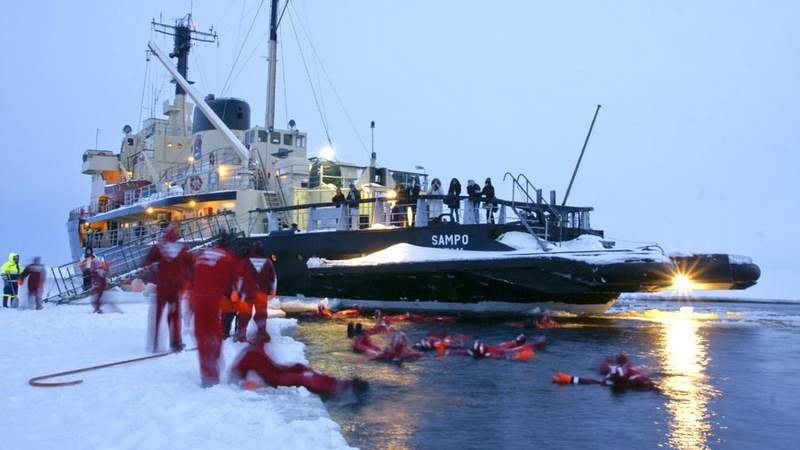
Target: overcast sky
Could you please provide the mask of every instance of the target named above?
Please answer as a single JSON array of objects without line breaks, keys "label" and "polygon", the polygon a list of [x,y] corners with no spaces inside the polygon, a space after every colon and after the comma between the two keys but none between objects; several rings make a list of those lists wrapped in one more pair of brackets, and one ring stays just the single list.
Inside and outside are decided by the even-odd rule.
[{"label": "overcast sky", "polygon": [[[370,120],[375,120],[379,164],[412,170],[418,164],[443,180],[492,177],[501,197],[511,192],[501,179],[506,171],[526,173],[537,186],[564,193],[596,104],[604,105],[568,203],[596,207],[591,223],[612,238],[658,242],[670,250],[727,252],[752,256],[763,269],[762,283],[748,295],[799,297],[789,285],[797,274],[800,181],[798,176],[800,49],[800,3],[789,1],[673,1],[669,2],[619,1],[350,1],[294,0],[282,22],[277,122],[282,125],[291,117],[309,136],[312,155],[325,144],[325,133],[301,59],[292,25],[297,31],[339,159],[365,164],[369,155],[347,118],[349,114],[368,147]],[[21,251],[24,261],[41,254],[50,265],[69,260],[65,225],[68,209],[88,203],[89,177],[80,173],[82,151],[95,146],[96,129],[100,129],[99,148],[118,151],[122,126],[147,118],[157,92],[157,115],[172,92],[164,70],[154,58],[145,81],[145,50],[153,17],[170,21],[189,11],[189,1],[13,2],[0,16],[3,65],[0,71],[3,204],[0,251]],[[251,103],[254,123],[263,124],[266,83],[266,38],[269,0],[264,3],[246,42],[245,36],[261,0],[193,1],[193,11],[199,30],[213,25],[220,35],[220,44],[195,46],[190,57],[190,77],[201,92],[220,94],[232,72],[225,94],[243,98]],[[157,42],[167,51],[171,42],[158,37]]]}]

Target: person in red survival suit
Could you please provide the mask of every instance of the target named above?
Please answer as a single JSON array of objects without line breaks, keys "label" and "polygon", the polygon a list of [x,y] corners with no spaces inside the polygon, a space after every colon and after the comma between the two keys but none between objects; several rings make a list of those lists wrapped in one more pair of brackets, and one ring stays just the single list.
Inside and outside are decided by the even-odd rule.
[{"label": "person in red survival suit", "polygon": [[361,316],[363,313],[363,309],[358,305],[333,312],[330,309],[330,308],[323,304],[319,304],[317,308],[317,315],[322,318],[327,319],[355,318]]},{"label": "person in red survival suit", "polygon": [[543,315],[540,319],[534,322],[534,326],[539,329],[561,328],[561,324],[555,321],[547,315]]},{"label": "person in red survival suit", "polygon": [[108,287],[108,283],[107,279],[108,273],[108,264],[103,258],[93,259],[91,269],[92,291],[93,296],[92,303],[94,313],[102,313],[101,305],[103,304],[102,299],[104,293]]},{"label": "person in red survival suit", "polygon": [[354,337],[353,350],[358,353],[363,353],[373,360],[379,360],[391,362],[400,362],[418,359],[422,354],[410,348],[406,335],[401,332],[395,332],[390,343],[383,348],[379,347],[370,340],[369,336],[362,331]]},{"label": "person in red survival suit", "polygon": [[156,280],[156,299],[155,322],[152,326],[153,346],[152,352],[158,351],[159,328],[164,307],[168,306],[167,320],[170,332],[170,347],[172,351],[181,351],[184,347],[181,336],[181,309],[180,300],[181,292],[189,281],[192,263],[192,259],[187,246],[178,242],[180,233],[179,229],[175,224],[171,224],[167,229],[161,242],[150,249],[145,259],[145,266],[157,263]]},{"label": "person in red survival suit", "polygon": [[[255,342],[246,347],[240,354],[230,372],[229,380],[234,383],[246,382],[249,373],[255,374],[266,384],[273,387],[284,386],[301,386],[316,394],[326,397],[334,396],[347,391],[352,391],[357,394],[365,392],[368,388],[367,382],[356,377],[350,380],[339,380],[331,376],[319,372],[308,366],[298,363],[290,365],[284,365],[274,362],[265,352],[265,339],[257,338]],[[245,383],[246,387],[251,385]]]},{"label": "person in red survival suit", "polygon": [[360,323],[349,322],[347,326],[347,335],[349,339],[362,334],[369,336],[392,332],[396,330],[383,320],[379,320],[377,324],[368,328],[364,328],[362,324]]},{"label": "person in red survival suit", "polygon": [[37,311],[43,309],[42,300],[42,293],[46,276],[46,272],[40,257],[35,257],[33,262],[24,268],[17,280],[19,286],[23,286],[26,277],[28,281],[28,292],[29,297],[28,304],[30,304],[32,299],[35,303]]},{"label": "person in red survival suit", "polygon": [[541,337],[532,342],[527,342],[526,335],[522,334],[512,341],[508,341],[493,345],[487,345],[477,339],[471,348],[467,350],[467,354],[476,359],[491,358],[503,358],[521,361],[525,361],[534,357],[537,349],[545,348],[545,339]]},{"label": "person in red survival suit", "polygon": [[572,376],[559,371],[551,377],[553,382],[559,384],[578,384],[582,385],[593,384],[597,384],[607,386],[616,389],[650,389],[656,387],[651,379],[643,375],[637,368],[633,367],[625,353],[621,353],[614,357],[607,357],[600,366],[600,373],[605,377],[601,380],[583,377]]},{"label": "person in red survival suit", "polygon": [[[269,335],[266,330],[267,308],[270,295],[275,296],[276,276],[275,269],[271,259],[263,257],[260,244],[256,242],[251,246],[249,258],[241,258],[244,301],[240,304],[239,312],[237,318],[237,330],[235,340],[241,342],[246,341],[246,329],[251,317],[253,317],[257,328],[256,337],[269,343]],[[255,307],[255,316],[251,314]]]},{"label": "person in red survival suit", "polygon": [[398,322],[403,321],[415,323],[452,323],[457,320],[455,316],[428,316],[420,314],[408,312],[400,314],[388,315],[384,315],[381,310],[376,310],[374,313],[374,317],[378,320],[382,320],[388,323]]},{"label": "person in red survival suit", "polygon": [[194,258],[192,289],[190,297],[190,305],[194,314],[194,331],[197,343],[202,387],[208,387],[219,383],[219,362],[221,354],[222,334],[221,311],[220,306],[223,300],[231,296],[237,276],[237,270],[236,259],[226,248],[218,243],[211,247],[203,250]]},{"label": "person in red survival suit", "polygon": [[465,335],[458,335],[452,336],[446,333],[442,336],[438,336],[431,334],[413,345],[415,349],[425,351],[435,350],[441,357],[445,354],[447,350],[454,349],[462,349],[467,347],[469,340],[469,336]]}]

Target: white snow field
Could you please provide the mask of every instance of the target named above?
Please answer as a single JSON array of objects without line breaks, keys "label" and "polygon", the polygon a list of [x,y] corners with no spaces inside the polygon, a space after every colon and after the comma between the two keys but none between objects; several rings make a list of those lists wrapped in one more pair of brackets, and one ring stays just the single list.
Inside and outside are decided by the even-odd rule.
[{"label": "white snow field", "polygon": [[[267,388],[257,391],[246,391],[226,383],[227,369],[220,385],[207,389],[200,388],[197,352],[190,351],[155,359],[73,375],[47,381],[84,380],[76,386],[46,388],[29,386],[28,380],[35,376],[87,367],[146,355],[148,301],[138,294],[113,292],[123,313],[92,314],[90,305],[62,306],[46,305],[44,310],[0,309],[0,413],[0,448],[17,449],[257,449],[340,449],[349,447],[320,399],[303,388]],[[272,337],[268,352],[279,362],[305,362],[304,345],[280,333],[297,325],[294,319],[270,319],[267,326]],[[245,344],[226,342],[222,352],[227,366]],[[184,338],[188,348],[194,347],[190,331],[184,329]]]}]

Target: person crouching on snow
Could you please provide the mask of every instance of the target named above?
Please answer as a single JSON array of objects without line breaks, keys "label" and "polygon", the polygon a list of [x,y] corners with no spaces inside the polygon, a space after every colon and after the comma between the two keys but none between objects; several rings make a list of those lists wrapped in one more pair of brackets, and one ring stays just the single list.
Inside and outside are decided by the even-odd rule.
[{"label": "person crouching on snow", "polygon": [[172,223],[167,229],[161,242],[150,249],[145,260],[145,266],[157,264],[156,275],[156,307],[151,332],[153,343],[152,352],[158,351],[159,331],[162,315],[165,305],[168,309],[167,318],[170,332],[170,347],[172,351],[181,351],[184,347],[181,336],[180,299],[181,293],[190,276],[192,261],[188,248],[185,244],[178,242],[180,235],[179,227]]},{"label": "person crouching on snow", "polygon": [[[259,381],[273,387],[284,386],[304,387],[314,393],[324,397],[329,397],[351,392],[358,394],[365,392],[368,388],[368,383],[358,377],[348,380],[340,380],[332,376],[321,373],[310,367],[299,363],[288,365],[279,364],[273,361],[265,352],[266,341],[258,338],[254,343],[249,345],[238,355],[235,363],[230,372],[229,381],[233,383],[241,383],[243,387],[251,389],[258,386]],[[257,376],[257,380],[252,379]]]}]

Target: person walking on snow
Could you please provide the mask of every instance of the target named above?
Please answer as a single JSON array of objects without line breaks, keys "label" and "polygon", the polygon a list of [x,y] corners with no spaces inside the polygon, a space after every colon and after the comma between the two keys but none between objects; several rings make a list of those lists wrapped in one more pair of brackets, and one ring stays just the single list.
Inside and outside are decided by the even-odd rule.
[{"label": "person walking on snow", "polygon": [[108,286],[108,282],[107,278],[108,274],[108,264],[103,258],[97,259],[93,258],[91,271],[92,289],[92,304],[94,313],[102,313],[102,297]]},{"label": "person walking on snow", "polygon": [[233,291],[237,276],[237,263],[234,255],[220,244],[216,244],[211,247],[203,250],[195,257],[192,274],[192,291],[190,297],[190,305],[193,311],[195,320],[194,331],[197,343],[202,387],[209,387],[219,383],[219,377],[222,336],[221,310],[220,305],[225,298],[229,298]]},{"label": "person walking on snow", "polygon": [[41,257],[35,257],[32,263],[25,267],[18,279],[19,286],[23,285],[26,278],[28,282],[28,306],[30,309],[33,300],[36,310],[40,310],[43,308],[42,301],[42,296],[44,284],[46,276],[45,268],[41,263]]},{"label": "person walking on snow", "polygon": [[92,286],[92,269],[95,259],[92,248],[88,246],[85,250],[84,254],[78,262],[77,267],[81,270],[82,274],[82,286],[84,291],[89,291]]},{"label": "person walking on snow", "polygon": [[172,224],[167,229],[161,242],[150,249],[145,260],[145,267],[157,263],[156,276],[156,300],[155,319],[151,333],[153,340],[152,352],[158,352],[159,330],[163,311],[166,305],[168,310],[167,321],[170,332],[170,347],[172,351],[179,351],[184,348],[181,335],[181,306],[180,301],[181,293],[189,282],[192,262],[188,248],[185,244],[178,242],[180,231],[176,225]]},{"label": "person walking on snow", "polygon": [[[237,329],[235,341],[246,342],[246,329],[251,317],[253,317],[257,328],[256,338],[266,342],[270,342],[270,337],[266,330],[267,312],[270,295],[274,298],[276,291],[276,274],[272,259],[264,257],[259,243],[254,243],[250,249],[250,257],[244,259],[243,264],[242,277],[244,281],[244,288],[245,300],[237,318]],[[255,316],[251,315],[255,307]]]},{"label": "person walking on snow", "polygon": [[22,271],[22,269],[19,263],[19,254],[13,252],[9,254],[8,261],[5,262],[0,269],[5,282],[3,296],[3,307],[7,308],[11,306],[11,301],[17,296],[16,287],[16,281]]}]

